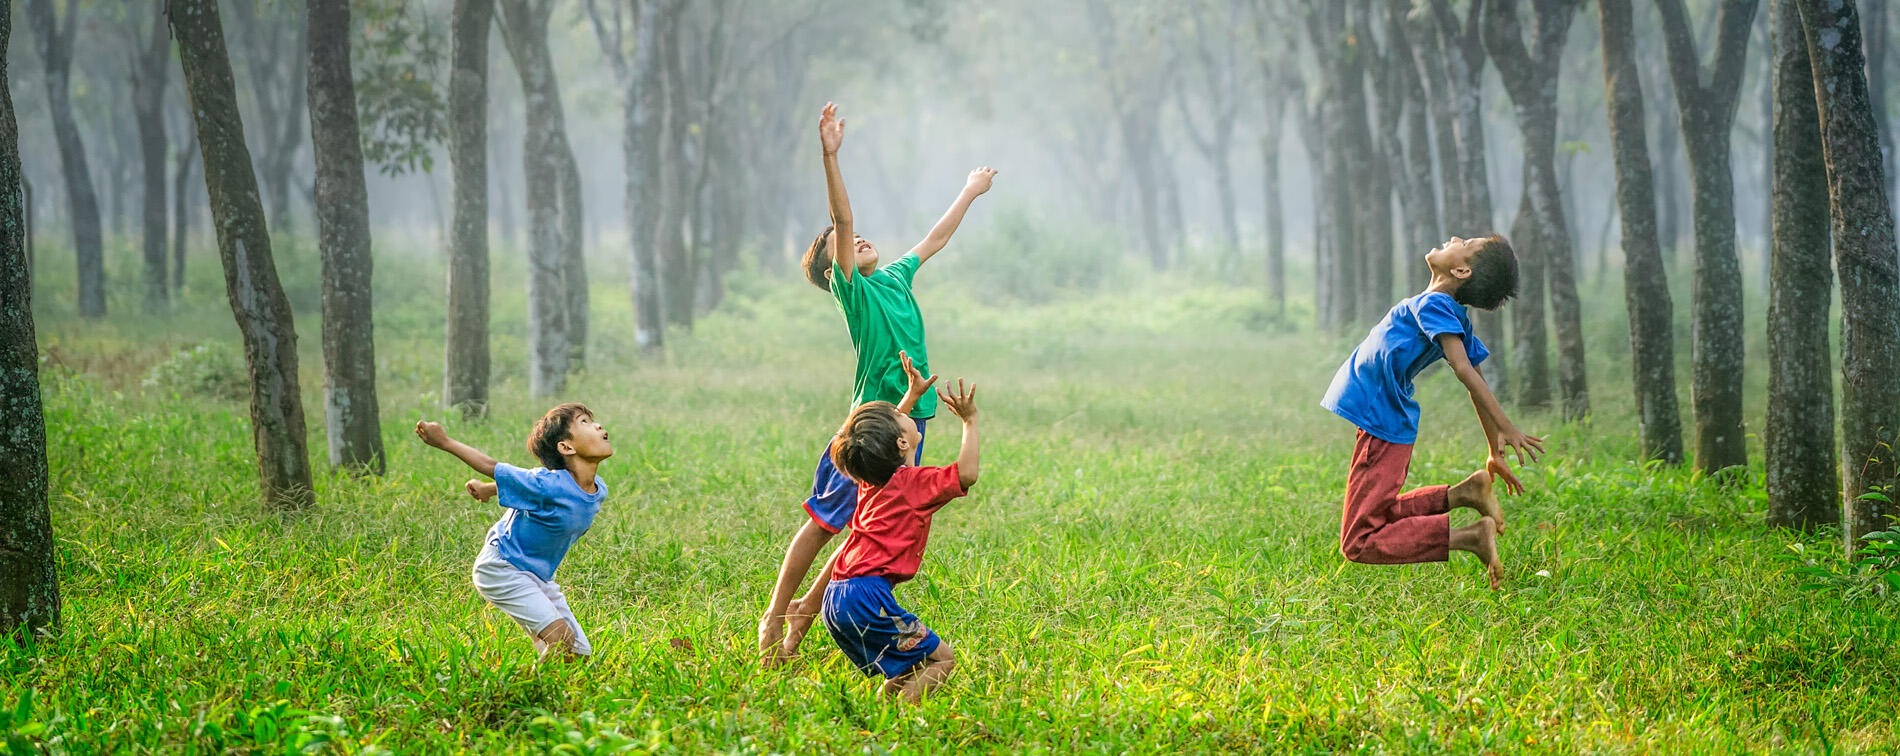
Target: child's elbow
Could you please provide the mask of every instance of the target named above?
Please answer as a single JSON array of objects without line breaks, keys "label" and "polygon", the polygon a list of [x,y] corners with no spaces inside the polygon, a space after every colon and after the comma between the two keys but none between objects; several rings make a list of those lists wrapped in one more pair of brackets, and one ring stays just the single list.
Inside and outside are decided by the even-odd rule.
[{"label": "child's elbow", "polygon": [[973,487],[978,480],[978,475],[973,471],[968,473],[960,473],[958,479],[959,485],[966,491]]}]

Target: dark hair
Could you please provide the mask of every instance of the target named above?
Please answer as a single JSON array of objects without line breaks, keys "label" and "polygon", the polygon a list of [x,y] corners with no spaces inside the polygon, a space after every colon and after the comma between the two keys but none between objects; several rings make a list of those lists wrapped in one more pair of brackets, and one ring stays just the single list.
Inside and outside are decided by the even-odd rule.
[{"label": "dark hair", "polygon": [[1518,293],[1518,264],[1514,250],[1501,235],[1494,233],[1476,240],[1480,247],[1468,260],[1473,273],[1453,294],[1454,300],[1461,304],[1485,310],[1494,310]]},{"label": "dark hair", "polygon": [[564,403],[551,409],[537,421],[527,440],[527,449],[549,470],[565,470],[565,458],[557,448],[561,442],[571,438],[571,424],[581,416],[593,414],[587,407],[579,403]]},{"label": "dark hair", "polygon": [[817,287],[828,292],[831,290],[828,274],[833,262],[833,257],[828,248],[829,238],[834,229],[834,225],[827,225],[816,237],[804,255],[801,262],[808,280]]},{"label": "dark hair", "polygon": [[883,486],[903,464],[903,455],[898,445],[903,432],[896,407],[887,401],[873,401],[858,406],[836,434],[830,445],[830,454],[834,465],[854,481]]}]

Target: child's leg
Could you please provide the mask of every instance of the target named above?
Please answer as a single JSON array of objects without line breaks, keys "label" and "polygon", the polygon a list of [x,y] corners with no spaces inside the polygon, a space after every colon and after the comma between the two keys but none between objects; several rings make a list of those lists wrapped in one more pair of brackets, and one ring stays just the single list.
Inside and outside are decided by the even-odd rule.
[{"label": "child's leg", "polygon": [[[935,691],[954,670],[956,665],[954,649],[948,641],[940,641],[938,646],[924,660],[903,676],[886,681],[883,691],[888,695],[901,696],[908,703],[919,703],[923,697]],[[893,683],[899,684],[893,690]]]},{"label": "child's leg", "polygon": [[1492,517],[1486,516],[1468,526],[1454,530],[1450,535],[1450,548],[1470,552],[1479,558],[1485,565],[1490,588],[1495,591],[1499,588],[1502,578],[1502,570],[1496,547],[1497,530],[1501,527]]},{"label": "child's leg", "polygon": [[842,548],[835,550],[805,595],[792,603],[786,613],[786,632],[780,647],[780,655],[788,658],[797,654],[803,639],[824,609],[824,598],[831,580],[836,559]]},{"label": "child's leg", "polygon": [[[797,589],[809,571],[818,554],[834,534],[816,520],[808,518],[794,537],[782,562],[768,607],[760,621],[758,642],[760,652],[770,652],[780,645],[787,612]],[[823,583],[814,585],[814,591],[822,595]]]},{"label": "child's leg", "polygon": [[1401,495],[1412,446],[1388,443],[1360,430],[1349,477],[1342,517],[1340,551],[1348,560],[1367,564],[1398,564],[1447,560],[1450,540],[1448,489],[1443,486],[1426,487]]}]

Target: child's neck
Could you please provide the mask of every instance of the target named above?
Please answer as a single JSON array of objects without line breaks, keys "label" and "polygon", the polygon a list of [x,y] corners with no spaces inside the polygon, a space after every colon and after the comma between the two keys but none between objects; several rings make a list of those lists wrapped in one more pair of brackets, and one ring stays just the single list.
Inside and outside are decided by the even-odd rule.
[{"label": "child's neck", "polygon": [[592,494],[596,493],[596,479],[599,460],[589,460],[577,456],[567,461],[566,468],[576,483],[585,493]]},{"label": "child's neck", "polygon": [[1459,289],[1464,282],[1460,279],[1434,271],[1430,284],[1425,288],[1426,293],[1435,292],[1455,296],[1455,292]]}]

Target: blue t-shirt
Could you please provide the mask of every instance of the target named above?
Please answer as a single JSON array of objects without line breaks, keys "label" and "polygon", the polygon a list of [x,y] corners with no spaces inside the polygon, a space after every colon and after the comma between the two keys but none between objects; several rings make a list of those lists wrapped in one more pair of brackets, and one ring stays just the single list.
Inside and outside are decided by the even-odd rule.
[{"label": "blue t-shirt", "polygon": [[570,472],[539,467],[529,470],[504,463],[497,463],[493,476],[498,488],[497,502],[507,510],[489,532],[489,541],[497,546],[498,554],[509,563],[544,580],[550,580],[569,549],[589,528],[608,492],[605,482],[597,476],[594,481],[595,491],[592,495],[582,490]]},{"label": "blue t-shirt", "polygon": [[1464,307],[1446,293],[1428,292],[1403,300],[1393,307],[1339,369],[1320,404],[1377,438],[1393,444],[1413,444],[1416,440],[1420,407],[1413,398],[1413,378],[1429,364],[1445,356],[1436,338],[1443,333],[1461,335],[1470,364],[1478,365],[1488,357],[1488,350],[1473,332],[1473,327]]}]

